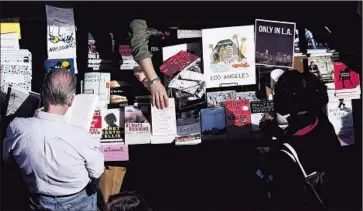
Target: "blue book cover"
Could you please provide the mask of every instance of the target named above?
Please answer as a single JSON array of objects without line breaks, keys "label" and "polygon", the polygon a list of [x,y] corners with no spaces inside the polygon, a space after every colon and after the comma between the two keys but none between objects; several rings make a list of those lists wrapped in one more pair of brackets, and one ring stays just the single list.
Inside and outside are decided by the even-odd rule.
[{"label": "blue book cover", "polygon": [[75,73],[74,68],[74,60],[73,58],[71,59],[51,59],[45,60],[44,65],[45,70],[46,74],[47,72],[59,69],[66,69],[70,71],[70,72],[74,74]]}]

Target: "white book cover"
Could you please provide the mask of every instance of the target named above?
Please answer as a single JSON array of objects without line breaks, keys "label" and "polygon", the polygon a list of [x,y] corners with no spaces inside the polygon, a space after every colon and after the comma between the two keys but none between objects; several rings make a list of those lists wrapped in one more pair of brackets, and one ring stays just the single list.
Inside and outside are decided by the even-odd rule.
[{"label": "white book cover", "polygon": [[150,105],[142,105],[136,104],[132,106],[125,106],[125,144],[129,145],[144,144],[150,144],[151,140],[151,125],[148,119],[147,118],[150,114]]},{"label": "white book cover", "polygon": [[174,98],[169,98],[168,107],[163,109],[158,109],[154,106],[151,107],[152,132],[152,136],[151,143],[154,144],[161,144],[172,143],[177,135],[176,117],[175,102]]},{"label": "white book cover", "polygon": [[73,105],[70,107],[65,115],[67,118],[68,123],[77,126],[84,128],[88,131],[90,130],[93,118],[99,99],[100,98],[96,95],[92,94],[79,94],[75,96],[75,99]]},{"label": "white book cover", "polygon": [[15,50],[19,50],[20,48],[18,37],[18,34],[14,32],[15,33],[11,33],[1,34],[0,37],[0,46],[1,50],[10,49]]},{"label": "white book cover", "polygon": [[250,25],[248,26],[240,26],[219,28],[207,29],[202,29],[202,40],[204,75],[207,88],[212,88],[224,86],[235,86],[256,84],[255,53],[254,25]]},{"label": "white book cover", "polygon": [[329,119],[333,126],[342,146],[344,146],[354,144],[354,128],[353,115],[352,102],[351,100],[343,99],[338,99],[331,96],[329,100],[329,102],[327,106],[327,114]]},{"label": "white book cover", "polygon": [[111,103],[110,102],[110,85],[111,75],[110,73],[92,72],[86,72],[84,76],[84,87],[83,93],[88,94],[94,94],[99,96],[99,102],[98,107],[101,108],[107,108],[107,104]]}]

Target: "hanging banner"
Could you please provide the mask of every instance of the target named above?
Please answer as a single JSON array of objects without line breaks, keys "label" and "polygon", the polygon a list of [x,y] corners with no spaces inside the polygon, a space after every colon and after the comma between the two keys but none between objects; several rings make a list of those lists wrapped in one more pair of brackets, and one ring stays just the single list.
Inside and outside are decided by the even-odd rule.
[{"label": "hanging banner", "polygon": [[255,25],[256,27],[256,65],[265,65],[279,67],[283,67],[292,68],[294,63],[295,34],[296,24],[291,22],[283,22],[266,20],[256,19]]},{"label": "hanging banner", "polygon": [[255,56],[254,33],[254,26],[250,26],[243,26],[219,28],[207,29],[203,29],[202,32],[203,59],[205,80],[207,88],[224,87],[256,84]]},{"label": "hanging banner", "polygon": [[59,8],[46,5],[47,27],[47,43],[48,59],[74,58],[76,58],[76,33],[74,17],[73,8]]}]

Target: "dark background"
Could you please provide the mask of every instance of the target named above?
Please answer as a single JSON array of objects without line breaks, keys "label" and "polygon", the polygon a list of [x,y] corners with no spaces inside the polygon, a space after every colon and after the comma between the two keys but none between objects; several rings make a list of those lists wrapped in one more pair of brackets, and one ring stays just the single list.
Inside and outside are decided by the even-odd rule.
[{"label": "dark background", "polygon": [[[75,19],[78,30],[76,36],[77,42],[78,67],[80,75],[87,69],[87,33],[91,31],[101,34],[114,32],[119,40],[127,31],[127,21],[135,17],[144,17],[153,28],[172,26],[179,26],[183,28],[208,28],[226,26],[254,24],[256,18],[296,22],[298,27],[307,27],[313,32],[317,40],[326,40],[332,48],[339,50],[341,59],[349,66],[361,73],[362,19],[357,13],[358,2],[194,2],[104,2],[1,2],[1,17],[20,17],[22,30],[21,48],[29,49],[33,55],[33,77],[32,90],[38,92],[44,76],[43,62],[46,57],[46,29],[45,4],[62,7],[75,7]],[[240,142],[213,141],[196,146],[177,147],[173,145],[158,145],[130,146],[130,163],[118,163],[128,167],[123,189],[136,190],[144,196],[154,210],[160,211],[193,210],[219,210],[223,211],[242,210],[252,210],[254,206],[254,199],[259,189],[254,181],[258,157],[253,141],[241,138]],[[356,135],[356,145],[344,148],[341,168],[343,185],[335,190],[341,193],[341,207],[336,209],[341,211],[361,210],[362,165],[361,148],[362,109],[360,100],[354,100]],[[1,206],[2,210],[21,209],[24,193],[14,176],[2,165]],[[112,73],[112,77],[127,77],[131,80],[135,79],[120,73]],[[327,25],[333,33],[330,35],[322,28]]]}]

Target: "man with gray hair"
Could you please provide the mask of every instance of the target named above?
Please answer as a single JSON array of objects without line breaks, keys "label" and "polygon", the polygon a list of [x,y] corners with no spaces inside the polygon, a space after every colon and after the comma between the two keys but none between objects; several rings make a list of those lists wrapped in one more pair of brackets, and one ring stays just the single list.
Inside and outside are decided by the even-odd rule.
[{"label": "man with gray hair", "polygon": [[86,129],[68,124],[64,115],[73,103],[76,90],[76,81],[74,76],[66,70],[57,70],[51,72],[46,76],[42,90],[42,97],[44,106],[44,110],[36,113],[34,117],[30,118],[16,118],[12,121],[7,129],[6,136],[3,142],[3,158],[7,163],[11,157],[18,165],[31,194],[30,201],[30,209],[35,210],[78,210],[97,211],[97,205],[96,188],[100,177],[104,170],[104,157],[102,153],[99,149],[99,141],[93,139]]}]

